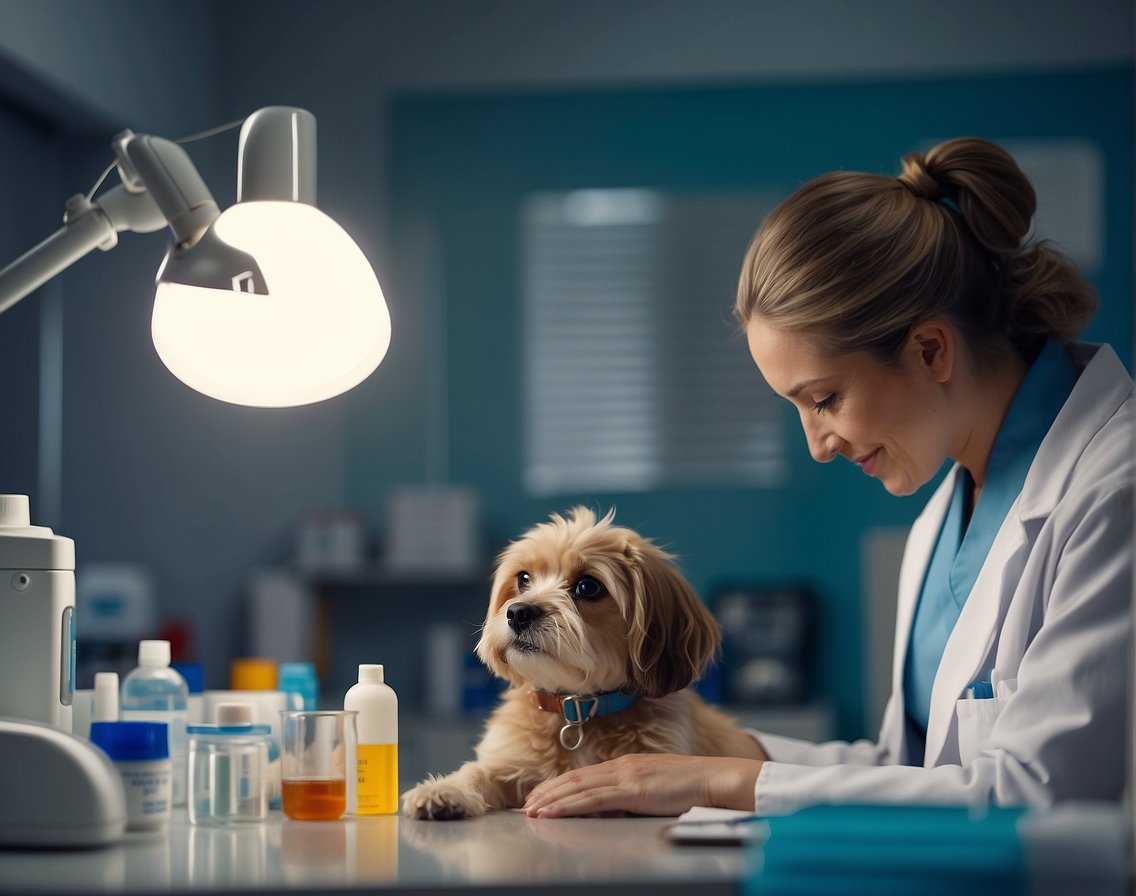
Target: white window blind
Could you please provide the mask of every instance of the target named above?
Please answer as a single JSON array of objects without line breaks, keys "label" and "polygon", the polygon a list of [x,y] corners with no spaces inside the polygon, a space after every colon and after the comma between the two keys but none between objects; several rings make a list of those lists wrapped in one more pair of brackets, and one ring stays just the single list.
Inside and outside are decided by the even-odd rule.
[{"label": "white window blind", "polygon": [[524,483],[532,494],[549,494],[590,490],[637,491],[669,487],[778,486],[785,480],[785,414],[781,402],[760,379],[732,316],[733,297],[744,252],[758,223],[777,198],[748,195],[669,195],[658,191],[624,189],[532,194],[522,207],[522,283],[525,391]]}]

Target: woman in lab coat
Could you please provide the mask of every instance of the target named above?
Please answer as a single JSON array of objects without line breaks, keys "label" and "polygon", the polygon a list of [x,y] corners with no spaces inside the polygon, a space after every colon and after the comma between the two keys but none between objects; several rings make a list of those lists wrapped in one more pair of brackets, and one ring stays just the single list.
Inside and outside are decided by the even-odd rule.
[{"label": "woman in lab coat", "polygon": [[1075,335],[1096,309],[1096,295],[1071,262],[1050,247],[1026,240],[1036,206],[1034,190],[1011,157],[988,141],[963,137],[905,157],[899,178],[839,171],[808,182],[768,216],[749,249],[741,275],[736,309],[758,369],[770,386],[797,407],[813,458],[824,463],[842,455],[897,495],[910,494],[933,478],[948,457],[955,463],[911,528],[900,573],[892,694],[877,742],[815,744],[757,732],[766,761],[638,755],[572,772],[534,789],[526,808],[532,815],[553,816],[615,810],[671,815],[694,805],[716,805],[780,815],[813,803],[904,802],[1046,806],[1065,799],[1120,800],[1125,782],[1133,595],[1134,414],[1131,379],[1111,347],[1075,342]]}]

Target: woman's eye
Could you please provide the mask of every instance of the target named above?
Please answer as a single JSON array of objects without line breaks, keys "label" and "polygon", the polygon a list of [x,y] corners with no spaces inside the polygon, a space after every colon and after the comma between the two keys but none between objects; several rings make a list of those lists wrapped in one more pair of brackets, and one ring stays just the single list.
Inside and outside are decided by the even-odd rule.
[{"label": "woman's eye", "polygon": [[526,571],[522,571],[517,574],[516,578],[517,588],[519,592],[523,592],[527,590],[531,587],[532,582],[530,574]]},{"label": "woman's eye", "polygon": [[825,398],[819,401],[813,401],[812,408],[816,413],[821,413],[833,407],[837,399],[837,393],[834,392]]},{"label": "woman's eye", "polygon": [[607,591],[606,587],[596,579],[589,576],[584,576],[577,581],[573,590],[573,597],[584,600],[596,600],[606,595]]}]

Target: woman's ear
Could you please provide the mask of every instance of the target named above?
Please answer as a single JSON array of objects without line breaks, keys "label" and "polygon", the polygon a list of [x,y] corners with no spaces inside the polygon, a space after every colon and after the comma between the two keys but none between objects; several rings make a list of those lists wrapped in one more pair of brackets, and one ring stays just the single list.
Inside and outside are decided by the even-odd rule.
[{"label": "woman's ear", "polygon": [[921,371],[935,382],[944,383],[950,379],[954,371],[956,341],[954,332],[950,325],[941,320],[933,318],[918,323],[912,328],[909,339],[909,348],[916,363]]}]

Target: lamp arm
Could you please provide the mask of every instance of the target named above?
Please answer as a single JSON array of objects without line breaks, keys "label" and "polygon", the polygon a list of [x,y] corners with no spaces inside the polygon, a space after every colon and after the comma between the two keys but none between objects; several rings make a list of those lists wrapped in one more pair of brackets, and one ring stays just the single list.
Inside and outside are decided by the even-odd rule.
[{"label": "lamp arm", "polygon": [[110,240],[116,240],[114,230],[109,220],[96,207],[73,220],[19,257],[0,271],[0,314],[4,311],[94,249]]},{"label": "lamp arm", "polygon": [[64,226],[0,270],[0,314],[96,248],[109,252],[117,243],[117,233],[126,230],[145,234],[169,225],[174,234],[175,246],[192,246],[220,214],[217,205],[186,152],[171,140],[125,131],[113,141],[123,182],[93,201],[78,193],[66,202]]},{"label": "lamp arm", "polygon": [[147,192],[151,194],[158,208],[173,232],[175,249],[191,248],[219,215],[220,211],[208,188],[183,148],[174,142],[159,137],[128,134],[117,146]]}]

